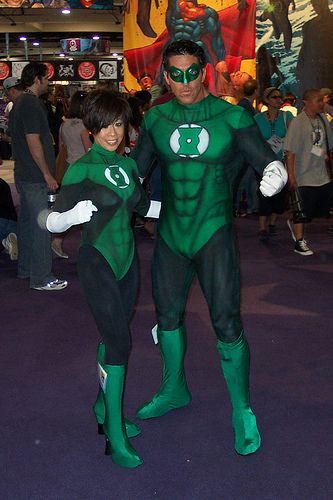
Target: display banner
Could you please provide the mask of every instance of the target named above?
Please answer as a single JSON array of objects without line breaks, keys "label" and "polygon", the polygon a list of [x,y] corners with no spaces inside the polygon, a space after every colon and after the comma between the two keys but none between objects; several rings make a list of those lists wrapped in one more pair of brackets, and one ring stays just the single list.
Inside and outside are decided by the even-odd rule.
[{"label": "display banner", "polygon": [[96,40],[85,38],[73,38],[69,39],[64,39],[60,40],[60,44],[62,52],[69,55],[92,54],[110,54],[111,44],[110,40]]},{"label": "display banner", "polygon": [[63,8],[78,9],[107,9],[109,10],[113,8],[113,0],[47,0],[0,0],[0,7],[21,8],[45,8],[43,7],[59,9]]},{"label": "display banner", "polygon": [[[104,60],[100,61],[96,60],[73,61],[63,60],[58,60],[54,61],[40,61],[48,66],[48,75],[49,81],[78,81],[101,80],[123,81],[122,68],[122,61],[112,60]],[[14,76],[20,78],[23,68],[29,62],[23,61],[8,61],[4,62],[0,62],[0,82],[9,76]]]},{"label": "display banner", "polygon": [[208,74],[208,84],[211,91],[222,95],[226,84],[225,77],[227,73],[246,72],[251,75],[255,75],[255,0],[208,0],[203,3],[193,0],[133,0],[125,2],[124,32],[125,85],[128,90],[140,88],[138,81],[146,73],[156,85],[162,82],[162,54],[167,45],[176,40],[184,38],[197,42],[204,48],[209,63]]},{"label": "display banner", "polygon": [[333,89],[333,0],[298,0],[294,2],[286,0],[257,0],[257,76],[261,91],[270,86],[278,86],[282,92],[290,91],[300,99],[306,89],[327,87]]}]

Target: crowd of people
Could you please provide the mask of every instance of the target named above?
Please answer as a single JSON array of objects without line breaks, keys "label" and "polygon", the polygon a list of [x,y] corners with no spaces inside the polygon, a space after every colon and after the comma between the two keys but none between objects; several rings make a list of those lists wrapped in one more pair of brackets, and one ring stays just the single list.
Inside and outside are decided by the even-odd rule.
[{"label": "crowd of people", "polygon": [[[9,113],[8,129],[15,166],[14,173],[21,204],[16,223],[15,209],[0,214],[7,223],[0,226],[3,245],[13,259],[18,258],[17,277],[28,280],[30,289],[42,291],[64,290],[68,285],[67,280],[53,276],[52,251],[59,257],[68,258],[62,246],[64,234],[73,226],[81,226],[81,241],[77,259],[79,280],[102,340],[97,352],[100,387],[94,408],[97,422],[106,439],[106,451],[115,463],[128,468],[140,466],[142,460],[129,440],[141,432],[137,425],[124,418],[122,405],[126,382],[126,373],[131,346],[130,324],[139,286],[138,265],[133,230],[133,213],[148,219],[158,220],[152,269],[153,292],[157,321],[156,337],[163,362],[162,383],[156,394],[136,411],[139,419],[157,418],[192,401],[184,368],[186,341],[184,318],[188,290],[196,274],[206,300],[217,341],[217,350],[231,403],[236,452],[243,456],[258,451],[261,441],[256,418],[250,404],[249,384],[250,354],[240,314],[240,288],[238,255],[233,219],[245,190],[248,210],[259,214],[258,240],[267,243],[276,232],[277,216],[288,209],[288,190],[297,191],[308,221],[317,216],[327,216],[331,205],[333,139],[330,89],[310,89],[303,96],[304,109],[298,114],[292,94],[283,96],[277,87],[269,87],[262,92],[264,108],[257,114],[253,104],[258,98],[257,81],[246,80],[237,106],[210,94],[205,86],[206,58],[201,46],[187,40],[180,40],[169,45],[164,53],[163,64],[167,93],[163,96],[151,95],[148,88],[131,95],[128,99],[104,89],[74,93],[57,131],[57,142],[51,134],[45,104],[41,99],[48,89],[47,66],[34,61],[24,67],[20,81],[9,78],[3,86],[14,104]],[[288,222],[294,241],[294,251],[301,255],[313,254],[304,237],[304,222],[292,217]],[[65,163],[59,176],[56,170],[56,156],[65,152]],[[50,194],[58,192],[54,206],[49,205]],[[141,182],[144,177],[149,179],[146,188]]]}]

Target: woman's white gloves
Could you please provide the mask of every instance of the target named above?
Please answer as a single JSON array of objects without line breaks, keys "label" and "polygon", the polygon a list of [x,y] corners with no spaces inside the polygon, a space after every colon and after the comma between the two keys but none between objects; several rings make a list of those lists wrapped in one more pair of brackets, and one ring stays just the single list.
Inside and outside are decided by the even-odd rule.
[{"label": "woman's white gloves", "polygon": [[46,222],[46,226],[49,231],[53,233],[60,233],[65,231],[74,225],[82,224],[91,220],[93,213],[98,211],[97,207],[93,205],[92,200],[86,200],[78,202],[72,209],[62,213],[56,212],[50,213],[48,217]]},{"label": "woman's white gloves", "polygon": [[278,161],[273,161],[267,165],[263,172],[263,176],[259,187],[262,194],[266,197],[270,197],[280,192],[286,184],[288,180],[288,176],[287,171],[282,162]]},{"label": "woman's white gloves", "polygon": [[145,217],[150,218],[159,218],[159,216],[161,208],[161,202],[159,201],[152,200],[151,199],[150,204],[147,214],[146,213]]}]

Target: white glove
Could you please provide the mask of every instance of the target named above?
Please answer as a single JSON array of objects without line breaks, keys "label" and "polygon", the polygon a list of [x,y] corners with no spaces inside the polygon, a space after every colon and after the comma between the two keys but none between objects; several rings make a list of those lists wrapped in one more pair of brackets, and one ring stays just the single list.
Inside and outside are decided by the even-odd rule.
[{"label": "white glove", "polygon": [[97,212],[98,210],[93,204],[91,200],[85,200],[79,202],[71,209],[63,213],[55,212],[50,213],[48,217],[46,222],[46,226],[49,231],[53,233],[60,233],[65,231],[73,225],[81,224],[90,221],[93,214],[93,212]]},{"label": "white glove", "polygon": [[161,202],[153,200],[152,201],[151,199],[150,204],[147,214],[146,213],[145,217],[152,218],[159,218],[159,216],[161,208]]},{"label": "white glove", "polygon": [[288,180],[288,176],[287,171],[282,162],[278,161],[273,161],[267,165],[263,172],[263,176],[259,187],[262,194],[266,197],[270,197],[280,192],[287,182]]}]

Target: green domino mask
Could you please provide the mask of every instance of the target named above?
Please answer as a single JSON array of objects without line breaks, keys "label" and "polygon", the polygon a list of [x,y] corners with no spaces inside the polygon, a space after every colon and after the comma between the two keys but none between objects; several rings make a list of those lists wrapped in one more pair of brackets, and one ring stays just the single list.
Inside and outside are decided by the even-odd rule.
[{"label": "green domino mask", "polygon": [[192,81],[196,80],[199,76],[201,71],[201,68],[199,64],[193,63],[186,71],[182,71],[182,70],[173,66],[170,67],[169,71],[169,75],[170,77],[174,82],[187,84]]}]

